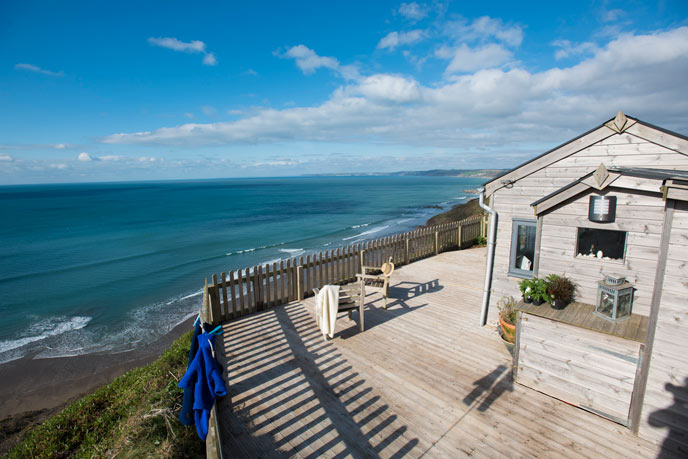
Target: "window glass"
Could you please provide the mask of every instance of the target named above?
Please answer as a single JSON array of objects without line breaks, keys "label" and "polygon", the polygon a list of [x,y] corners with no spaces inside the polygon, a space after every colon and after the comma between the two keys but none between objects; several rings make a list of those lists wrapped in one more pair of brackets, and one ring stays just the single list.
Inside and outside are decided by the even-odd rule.
[{"label": "window glass", "polygon": [[513,220],[512,241],[510,263],[510,274],[521,277],[532,277],[533,267],[535,255],[535,246],[537,227],[535,221],[523,220]]},{"label": "window glass", "polygon": [[626,232],[622,231],[608,230],[588,228],[578,228],[577,255],[582,257],[602,259],[603,260],[623,260],[625,251]]}]

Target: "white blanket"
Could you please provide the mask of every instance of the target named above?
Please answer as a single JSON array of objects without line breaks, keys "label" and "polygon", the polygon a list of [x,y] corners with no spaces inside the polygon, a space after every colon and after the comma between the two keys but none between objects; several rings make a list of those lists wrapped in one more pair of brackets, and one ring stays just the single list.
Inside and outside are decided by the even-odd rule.
[{"label": "white blanket", "polygon": [[319,292],[316,298],[316,303],[315,307],[316,319],[324,336],[332,338],[334,333],[339,301],[339,291],[340,287],[336,285],[325,285]]}]

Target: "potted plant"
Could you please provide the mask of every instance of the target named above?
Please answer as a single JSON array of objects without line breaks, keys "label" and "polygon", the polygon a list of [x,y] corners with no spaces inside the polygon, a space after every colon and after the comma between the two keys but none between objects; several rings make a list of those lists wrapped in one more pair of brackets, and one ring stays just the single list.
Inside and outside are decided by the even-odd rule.
[{"label": "potted plant", "polygon": [[516,302],[514,298],[510,296],[505,296],[498,301],[497,305],[499,312],[499,320],[501,329],[503,333],[503,339],[509,343],[514,343],[515,335],[515,328],[516,312],[515,308]]},{"label": "potted plant", "polygon": [[533,282],[529,279],[524,279],[519,282],[519,288],[522,294],[524,303],[528,304],[532,303],[532,297],[531,297]]},{"label": "potted plant", "polygon": [[532,281],[531,296],[533,300],[533,304],[538,306],[545,302],[548,302],[552,299],[547,291],[548,286],[547,282],[543,279],[537,278],[533,278]]},{"label": "potted plant", "polygon": [[548,284],[548,288],[547,290],[551,297],[552,308],[557,309],[562,309],[574,299],[576,287],[575,283],[565,276],[560,276],[553,274],[547,277]]}]

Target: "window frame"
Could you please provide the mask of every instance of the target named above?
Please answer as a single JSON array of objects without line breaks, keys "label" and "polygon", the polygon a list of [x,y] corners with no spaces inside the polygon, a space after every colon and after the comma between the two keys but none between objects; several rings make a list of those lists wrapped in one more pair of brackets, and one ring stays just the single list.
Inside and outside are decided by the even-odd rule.
[{"label": "window frame", "polygon": [[[612,230],[605,228],[594,227],[588,226],[578,226],[576,232],[576,239],[575,250],[573,258],[579,260],[588,260],[600,262],[624,264],[626,263],[626,259],[628,247],[628,243],[629,231],[625,230]],[[624,245],[623,249],[622,258],[618,259],[612,259],[606,260],[595,258],[589,258],[579,253],[580,245],[580,229],[623,232],[625,234],[623,243]]]},{"label": "window frame", "polygon": [[534,275],[535,255],[537,251],[537,246],[535,248],[532,263],[533,270],[528,271],[516,267],[516,253],[517,249],[518,227],[521,226],[527,226],[535,228],[535,244],[537,245],[537,220],[521,218],[512,219],[512,227],[511,244],[510,251],[508,276],[517,277],[527,279],[532,279]]}]

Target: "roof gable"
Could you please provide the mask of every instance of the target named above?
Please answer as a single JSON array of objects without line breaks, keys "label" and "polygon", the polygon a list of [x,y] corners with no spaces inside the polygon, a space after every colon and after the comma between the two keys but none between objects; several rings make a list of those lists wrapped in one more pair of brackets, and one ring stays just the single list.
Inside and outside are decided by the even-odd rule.
[{"label": "roof gable", "polygon": [[483,184],[488,196],[500,189],[572,155],[612,136],[624,133],[632,134],[649,142],[654,143],[688,156],[688,137],[666,130],[627,116],[620,111],[616,117],[589,131],[510,170]]}]

